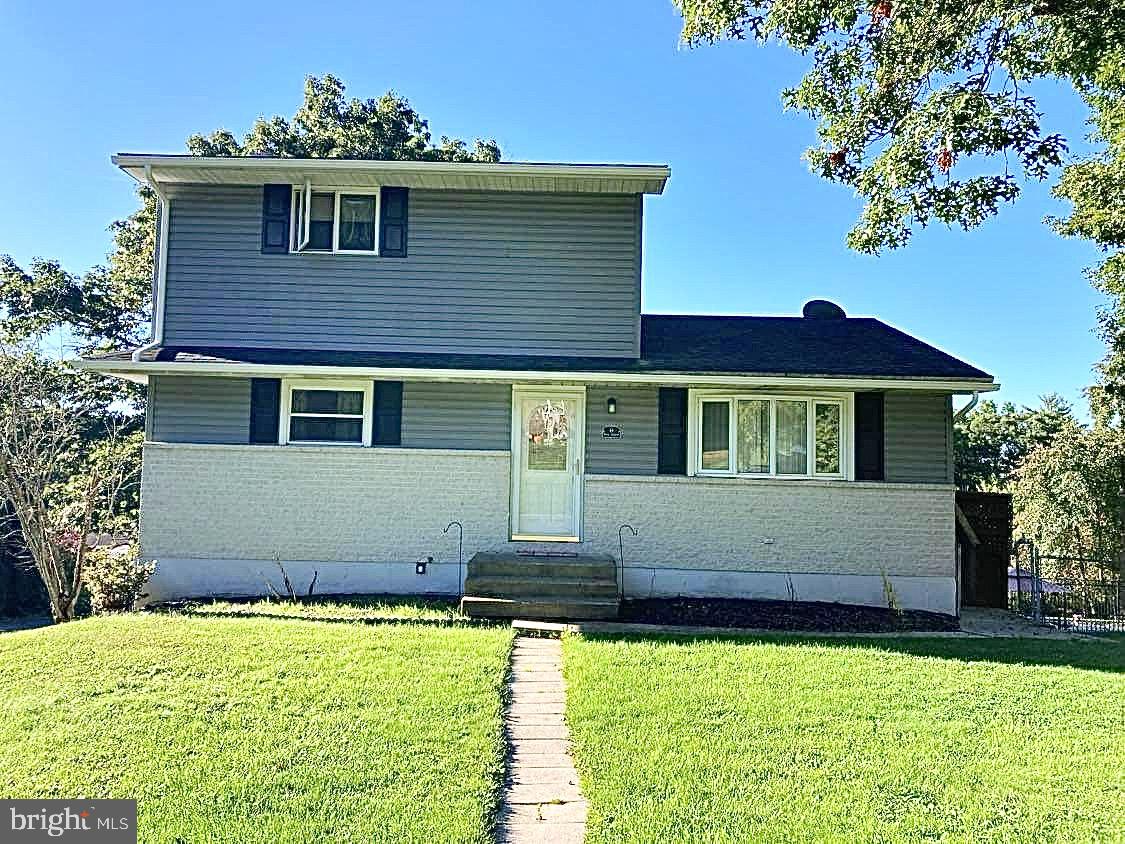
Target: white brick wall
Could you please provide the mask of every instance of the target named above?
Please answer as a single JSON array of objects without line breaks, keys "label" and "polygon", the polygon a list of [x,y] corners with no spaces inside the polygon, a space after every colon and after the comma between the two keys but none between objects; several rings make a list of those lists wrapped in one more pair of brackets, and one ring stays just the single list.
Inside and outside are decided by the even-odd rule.
[{"label": "white brick wall", "polygon": [[954,577],[954,492],[952,486],[907,484],[756,481],[743,479],[601,476],[586,477],[584,545],[593,551],[618,555],[618,527],[629,522],[640,531],[636,538],[626,536],[625,555],[628,562],[659,568],[706,568],[711,570]]},{"label": "white brick wall", "polygon": [[458,559],[456,529],[443,536],[442,529],[454,518],[465,524],[465,551],[508,535],[509,459],[506,452],[213,445],[172,445],[151,443],[144,446],[140,532],[144,555],[151,557],[272,560],[276,554],[285,560],[400,562],[431,556],[445,561]]},{"label": "white brick wall", "polygon": [[[457,561],[457,531],[442,535],[442,527],[455,518],[465,526],[464,560],[477,551],[528,548],[618,554],[618,525],[630,522],[640,533],[625,542],[626,586],[629,594],[686,594],[785,597],[787,577],[797,584],[800,598],[882,604],[882,575],[889,575],[905,606],[955,612],[954,493],[949,486],[591,475],[586,477],[583,542],[577,545],[509,543],[509,457],[508,452],[168,444],[146,444],[142,485],[141,541],[145,554],[160,563],[152,592],[158,598],[257,591],[276,554],[304,577],[317,568],[322,591],[455,592]],[[424,581],[414,577],[411,562],[431,555],[438,563]]]},{"label": "white brick wall", "polygon": [[624,536],[625,593],[634,596],[699,596],[786,599],[792,587],[797,599],[887,606],[883,576],[890,582],[901,607],[953,614],[957,612],[953,488],[945,485],[756,481],[742,479],[600,476],[586,477],[583,549],[619,556],[618,528],[626,522],[638,529],[638,537]]}]

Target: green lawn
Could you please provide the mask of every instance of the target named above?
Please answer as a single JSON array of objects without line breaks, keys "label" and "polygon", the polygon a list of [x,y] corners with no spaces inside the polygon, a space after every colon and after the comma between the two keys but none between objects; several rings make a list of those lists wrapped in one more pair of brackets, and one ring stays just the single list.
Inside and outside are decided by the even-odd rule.
[{"label": "green lawn", "polygon": [[129,797],[139,799],[141,841],[488,841],[502,771],[501,690],[512,633],[508,629],[393,625],[377,626],[259,618],[240,619],[141,614],[87,620],[51,628],[0,635],[0,797]]},{"label": "green lawn", "polygon": [[344,598],[311,598],[296,603],[270,598],[250,601],[197,601],[178,607],[176,611],[194,615],[285,616],[320,619],[349,619],[354,620],[401,619],[459,622],[468,620],[460,611],[457,602],[440,598],[381,596],[357,596]]},{"label": "green lawn", "polygon": [[568,693],[567,715],[583,787],[591,803],[587,841],[781,842],[802,841],[1088,841],[1125,839],[1125,646],[1118,642],[933,639],[875,640],[620,640],[571,637],[563,643]]}]

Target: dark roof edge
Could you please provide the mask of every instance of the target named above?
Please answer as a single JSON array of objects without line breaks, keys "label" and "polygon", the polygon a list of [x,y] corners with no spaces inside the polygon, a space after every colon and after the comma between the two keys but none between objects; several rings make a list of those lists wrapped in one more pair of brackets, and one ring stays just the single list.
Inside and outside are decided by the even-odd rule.
[{"label": "dark roof edge", "polygon": [[[470,376],[474,373],[510,373],[514,375],[540,374],[547,376],[583,375],[593,380],[600,376],[613,376],[619,380],[654,381],[662,379],[696,379],[713,383],[725,380],[794,380],[848,383],[853,382],[877,382],[891,384],[957,385],[967,390],[991,391],[1000,388],[991,375],[984,374],[980,377],[940,374],[913,374],[782,372],[713,369],[709,370],[677,369],[624,364],[613,359],[565,359],[545,357],[537,360],[519,359],[508,362],[504,360],[440,362],[379,360],[340,363],[272,362],[227,359],[216,357],[178,359],[182,353],[166,347],[147,350],[140,361],[133,361],[129,350],[85,357],[74,363],[78,368],[111,373],[120,372],[142,373],[180,370],[224,375],[224,370],[250,371],[276,375],[311,370],[330,370],[343,372],[418,371],[448,372]],[[270,351],[261,349],[244,349],[239,351],[260,353]],[[159,358],[170,353],[172,357]]]}]

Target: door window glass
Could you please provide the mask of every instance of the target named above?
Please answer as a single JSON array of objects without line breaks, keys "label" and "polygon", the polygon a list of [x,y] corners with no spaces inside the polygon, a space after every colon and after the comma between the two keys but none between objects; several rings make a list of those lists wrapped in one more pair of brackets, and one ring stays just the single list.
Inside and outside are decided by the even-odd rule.
[{"label": "door window glass", "polygon": [[528,470],[553,471],[565,471],[568,465],[569,447],[569,423],[565,403],[548,401],[533,405],[525,420],[527,441],[527,466]]}]

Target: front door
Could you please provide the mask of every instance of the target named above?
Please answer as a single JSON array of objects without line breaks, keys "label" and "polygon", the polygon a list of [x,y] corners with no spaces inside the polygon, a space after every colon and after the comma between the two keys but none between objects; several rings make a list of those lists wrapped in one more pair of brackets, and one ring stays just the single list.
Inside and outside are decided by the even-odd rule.
[{"label": "front door", "polygon": [[584,392],[570,389],[533,389],[515,388],[513,393],[512,539],[538,539],[574,541],[579,540],[584,442]]}]

